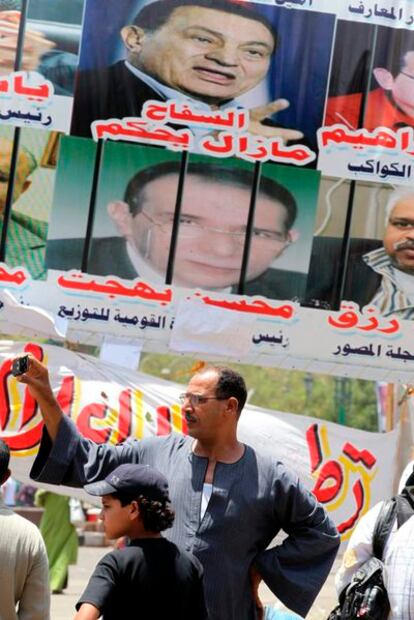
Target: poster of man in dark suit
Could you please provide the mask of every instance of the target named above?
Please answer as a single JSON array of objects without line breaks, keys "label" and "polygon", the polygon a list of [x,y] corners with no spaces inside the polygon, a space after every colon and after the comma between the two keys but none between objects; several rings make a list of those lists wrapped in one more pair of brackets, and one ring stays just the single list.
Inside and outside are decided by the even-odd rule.
[{"label": "poster of man in dark suit", "polygon": [[281,137],[285,140],[300,140],[305,136],[307,143],[313,143],[316,130],[321,124],[324,103],[334,19],[332,15],[290,10],[266,6],[253,2],[236,2],[232,0],[157,0],[145,3],[132,0],[99,2],[88,0],[86,7],[79,72],[77,78],[71,134],[89,137],[91,123],[97,119],[119,118],[139,116],[144,103],[149,100],[165,101],[171,99],[183,101],[200,110],[223,110],[229,107],[248,108],[250,112],[249,132],[268,137]]}]

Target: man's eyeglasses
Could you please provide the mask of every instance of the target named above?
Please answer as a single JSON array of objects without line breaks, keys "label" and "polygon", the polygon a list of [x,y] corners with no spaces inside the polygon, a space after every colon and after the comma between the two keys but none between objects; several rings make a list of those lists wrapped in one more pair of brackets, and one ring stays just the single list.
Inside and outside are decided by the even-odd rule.
[{"label": "man's eyeglasses", "polygon": [[389,221],[389,225],[390,225],[400,230],[412,232],[414,229],[414,220],[410,220],[401,218],[402,219],[396,218],[390,218]]},{"label": "man's eyeglasses", "polygon": [[179,399],[181,403],[185,403],[186,399],[190,402],[191,406],[197,406],[206,402],[209,400],[226,400],[228,397],[210,397],[192,393],[183,393],[179,395]]},{"label": "man's eyeglasses", "polygon": [[[190,239],[196,239],[200,238],[207,232],[219,233],[232,238],[237,243],[243,247],[245,238],[245,230],[235,231],[230,231],[219,228],[206,226],[202,225],[196,221],[192,220],[183,215],[180,219],[179,233],[183,238]],[[291,242],[288,232],[271,231],[263,229],[253,228],[252,233],[252,242],[277,243],[289,244]],[[172,222],[168,215],[168,221],[157,220],[148,215],[143,209],[140,213],[155,226],[156,226],[165,234],[171,234]]]}]

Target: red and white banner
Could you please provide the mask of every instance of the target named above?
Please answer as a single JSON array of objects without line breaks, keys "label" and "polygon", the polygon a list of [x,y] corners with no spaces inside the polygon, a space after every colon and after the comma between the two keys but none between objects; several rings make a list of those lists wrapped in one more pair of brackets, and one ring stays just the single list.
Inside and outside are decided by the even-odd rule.
[{"label": "red and white banner", "polygon": [[[392,494],[396,465],[398,429],[390,433],[370,433],[307,417],[247,406],[240,419],[239,438],[261,451],[277,457],[297,472],[304,483],[324,505],[335,520],[344,541],[348,538],[358,518],[379,500]],[[186,433],[186,425],[181,413],[178,396],[184,386],[100,362],[94,358],[74,353],[58,347],[29,344],[24,347],[49,367],[52,386],[64,413],[72,418],[83,435],[98,443],[118,443],[129,437],[140,439],[147,436],[167,434],[171,432]],[[22,351],[23,347],[3,340],[0,345],[0,437],[6,441],[12,450],[12,472],[19,481],[28,482],[30,468],[38,448],[43,424],[37,407],[26,388],[11,375],[11,358]],[[74,494],[73,490],[59,487],[59,491]]]},{"label": "red and white banner", "polygon": [[52,337],[101,346],[108,337],[125,345],[133,345],[148,351],[192,354],[207,359],[218,359],[352,377],[369,380],[411,383],[414,360],[414,339],[411,321],[381,316],[375,307],[367,307],[361,312],[353,302],[344,302],[339,312],[322,311],[301,307],[296,302],[272,300],[257,296],[252,297],[163,286],[153,287],[141,280],[126,281],[120,278],[91,276],[77,272],[54,272],[46,282],[33,280],[21,269],[12,271],[5,264],[0,269],[0,329],[2,333],[34,337]]}]

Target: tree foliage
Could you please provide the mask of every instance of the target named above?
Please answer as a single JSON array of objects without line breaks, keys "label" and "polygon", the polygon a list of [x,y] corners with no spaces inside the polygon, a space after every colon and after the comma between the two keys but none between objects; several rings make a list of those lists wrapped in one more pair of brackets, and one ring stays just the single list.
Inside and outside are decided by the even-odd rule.
[{"label": "tree foliage", "polygon": [[[372,431],[377,431],[376,383],[371,381],[347,379],[298,371],[231,363],[231,366],[239,371],[244,377],[249,390],[249,402],[256,406],[343,423],[352,427]],[[200,365],[199,361],[185,356],[145,353],[141,359],[140,370],[151,375],[186,384],[195,370]]]}]

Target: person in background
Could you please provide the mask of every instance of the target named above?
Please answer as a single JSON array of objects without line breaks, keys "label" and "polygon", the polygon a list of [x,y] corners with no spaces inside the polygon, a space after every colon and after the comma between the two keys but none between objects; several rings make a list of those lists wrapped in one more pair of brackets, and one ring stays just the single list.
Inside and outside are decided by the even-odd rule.
[{"label": "person in background", "polygon": [[[28,520],[14,513],[12,509],[5,505],[0,495],[0,620],[50,620],[50,593],[48,585],[48,566],[47,555],[44,543],[38,528]],[[0,439],[0,485],[5,484],[11,473],[9,467],[10,451],[6,443]]]},{"label": "person in background", "polygon": [[49,564],[50,576],[49,574],[50,588],[53,594],[61,594],[68,584],[69,565],[77,563],[78,539],[76,530],[70,519],[69,497],[56,494],[52,492],[43,490],[38,490],[35,496],[35,505],[45,508],[39,526],[40,531],[45,542]]},{"label": "person in background", "polygon": [[[413,582],[414,560],[414,470],[408,466],[405,475],[405,481],[400,480],[399,493],[404,495],[413,514],[398,527],[398,509],[394,516],[391,532],[385,544],[382,559],[385,568],[383,572],[384,582],[390,605],[389,620],[409,620],[414,617],[414,586]],[[338,598],[360,567],[367,561],[374,556],[373,539],[376,522],[385,501],[380,501],[361,517],[352,533],[340,567],[335,579]]]},{"label": "person in background", "polygon": [[29,484],[22,484],[19,488],[18,492],[16,496],[16,502],[18,506],[22,506],[33,507],[34,505],[34,499],[36,491],[35,487]]},{"label": "person in background", "polygon": [[98,564],[85,590],[76,606],[78,611],[74,620],[96,620],[102,615],[105,620],[117,620],[129,617],[132,609],[138,606],[140,617],[155,620],[163,620],[170,617],[182,620],[203,620],[207,619],[202,582],[203,569],[200,563],[194,556],[163,537],[161,533],[172,526],[175,513],[171,510],[168,494],[168,483],[165,477],[155,469],[146,465],[123,464],[114,469],[105,479],[85,486],[85,490],[92,495],[102,497],[102,515],[106,536],[111,539],[127,535],[130,543],[124,548],[110,552]]}]

